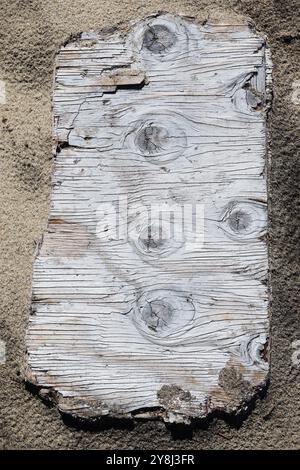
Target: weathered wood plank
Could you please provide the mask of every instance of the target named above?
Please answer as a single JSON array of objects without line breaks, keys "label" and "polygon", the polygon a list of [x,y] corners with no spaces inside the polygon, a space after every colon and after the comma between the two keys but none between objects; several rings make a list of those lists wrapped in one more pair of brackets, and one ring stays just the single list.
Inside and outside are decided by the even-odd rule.
[{"label": "weathered wood plank", "polygon": [[[266,162],[266,112],[269,104],[271,68],[266,42],[245,24],[196,24],[189,20],[165,14],[151,17],[133,26],[127,35],[116,30],[85,33],[63,46],[57,57],[54,97],[55,164],[49,223],[34,264],[32,310],[27,337],[28,359],[27,378],[56,400],[61,411],[84,417],[107,415],[120,416],[161,417],[167,421],[178,422],[205,416],[214,410],[238,411],[266,383],[268,371],[267,337],[269,328],[267,283],[268,269],[266,238],[267,217]],[[161,203],[161,215],[148,220],[149,208]],[[197,212],[197,226],[190,212],[192,205]],[[184,214],[184,230],[177,235]]]}]

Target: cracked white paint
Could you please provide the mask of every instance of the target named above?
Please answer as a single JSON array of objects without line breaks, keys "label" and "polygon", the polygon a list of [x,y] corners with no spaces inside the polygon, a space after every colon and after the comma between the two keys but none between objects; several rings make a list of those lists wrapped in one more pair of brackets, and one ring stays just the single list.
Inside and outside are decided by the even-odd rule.
[{"label": "cracked white paint", "polygon": [[[266,156],[266,112],[270,97],[270,63],[264,39],[243,24],[197,24],[178,17],[164,15],[149,18],[133,26],[127,36],[116,31],[110,33],[88,32],[63,47],[58,54],[54,95],[54,127],[56,155],[49,223],[34,265],[32,311],[27,338],[28,356],[28,378],[45,391],[54,390],[60,410],[82,416],[121,415],[160,416],[169,421],[184,421],[192,417],[203,417],[215,409],[236,410],[249,396],[238,395],[235,401],[224,385],[219,379],[221,371],[234,368],[253,393],[265,384],[268,371],[266,344],[269,328],[267,282],[268,274],[267,248],[265,240],[267,195],[265,174]],[[109,203],[119,195],[127,195],[130,204],[168,202],[183,205],[197,203],[205,206],[204,246],[192,249],[168,240],[158,244],[158,237],[147,244],[145,216],[141,214],[129,221],[138,234],[134,242],[104,238],[96,234],[98,223],[96,215],[100,203]]]}]

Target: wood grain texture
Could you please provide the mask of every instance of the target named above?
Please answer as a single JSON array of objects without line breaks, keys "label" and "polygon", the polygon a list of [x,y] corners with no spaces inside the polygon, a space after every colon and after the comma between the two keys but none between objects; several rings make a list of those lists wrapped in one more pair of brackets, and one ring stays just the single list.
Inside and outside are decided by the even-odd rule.
[{"label": "wood grain texture", "polygon": [[[132,26],[129,31],[108,30],[84,33],[61,48],[57,57],[54,97],[55,160],[49,222],[34,263],[32,307],[27,337],[28,361],[27,378],[56,401],[60,410],[82,417],[117,416],[160,417],[169,422],[187,422],[194,417],[204,417],[214,410],[239,411],[265,385],[268,373],[268,258],[266,240],[267,215],[266,164],[266,118],[270,100],[271,68],[265,38],[258,35],[246,24],[196,24],[191,20],[166,14],[150,17]],[[109,222],[122,211],[99,211],[103,203],[110,204],[120,196],[126,197],[130,208],[158,203],[184,207],[197,203],[204,207],[204,244],[197,246],[161,234],[157,220],[151,221],[151,236],[146,212],[133,210],[125,223],[120,215],[120,230],[128,229],[129,239],[116,238]],[[162,214],[162,231],[168,231],[169,219]]]}]

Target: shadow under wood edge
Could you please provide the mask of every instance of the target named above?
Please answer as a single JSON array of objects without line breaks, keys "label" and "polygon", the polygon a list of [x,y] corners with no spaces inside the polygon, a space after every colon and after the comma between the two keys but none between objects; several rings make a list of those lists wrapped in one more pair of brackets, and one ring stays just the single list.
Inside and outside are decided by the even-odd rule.
[{"label": "shadow under wood edge", "polygon": [[[126,430],[131,431],[139,424],[150,423],[155,426],[155,422],[163,422],[162,415],[164,408],[160,407],[145,409],[140,409],[127,416],[106,416],[84,417],[74,414],[68,413],[59,409],[59,400],[55,391],[51,389],[47,389],[47,393],[44,394],[42,388],[25,380],[25,389],[35,396],[39,397],[48,408],[56,408],[60,414],[61,418],[65,425],[76,430],[95,432],[99,432],[107,430]],[[165,422],[165,427],[170,433],[173,439],[192,439],[194,431],[201,430],[208,430],[211,424],[216,420],[222,420],[232,428],[238,430],[256,407],[257,401],[265,399],[269,385],[269,379],[267,379],[265,385],[257,390],[255,392],[251,398],[243,402],[237,410],[233,412],[220,409],[216,409],[210,412],[206,417],[200,418],[192,418],[190,424],[178,423],[171,423]],[[152,413],[152,416],[148,418],[140,418],[135,416],[142,413]]]}]

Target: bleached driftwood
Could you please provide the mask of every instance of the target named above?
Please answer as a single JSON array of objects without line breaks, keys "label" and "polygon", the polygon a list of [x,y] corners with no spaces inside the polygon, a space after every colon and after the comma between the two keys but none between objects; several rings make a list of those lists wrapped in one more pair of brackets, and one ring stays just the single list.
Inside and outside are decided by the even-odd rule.
[{"label": "bleached driftwood", "polygon": [[[27,378],[55,400],[62,411],[83,417],[118,416],[161,417],[167,421],[186,422],[192,417],[203,417],[214,410],[238,411],[265,384],[268,372],[267,340],[269,324],[268,320],[266,221],[266,114],[270,93],[270,66],[265,40],[244,24],[197,24],[190,20],[165,14],[153,16],[132,26],[128,34],[117,30],[84,33],[61,48],[57,58],[54,95],[55,164],[49,223],[34,264],[32,310],[27,337],[28,359]],[[127,197],[129,207],[162,203],[185,208],[197,204],[204,209],[204,244],[188,244],[187,240],[165,235],[165,213],[161,216],[162,233],[156,221],[149,223],[144,210],[129,213],[127,222],[118,204],[111,206],[120,196]],[[111,223],[117,213],[120,223],[117,236]],[[128,241],[119,235],[128,229]]]}]

